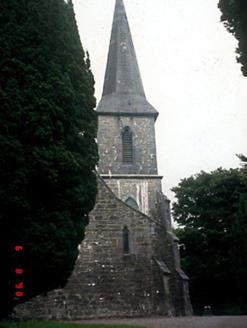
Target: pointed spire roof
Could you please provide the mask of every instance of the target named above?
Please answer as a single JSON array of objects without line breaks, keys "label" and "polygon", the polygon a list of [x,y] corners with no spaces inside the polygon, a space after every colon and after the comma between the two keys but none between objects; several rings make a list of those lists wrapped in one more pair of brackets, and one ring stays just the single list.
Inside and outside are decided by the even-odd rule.
[{"label": "pointed spire roof", "polygon": [[137,60],[134,47],[128,22],[123,1],[124,0],[116,0],[110,43],[107,66],[105,75],[105,79],[103,92],[103,96],[113,93],[136,93],[144,97],[145,95],[140,74]]},{"label": "pointed spire roof", "polygon": [[135,51],[127,18],[123,0],[116,0],[110,43],[106,70],[102,98],[96,111],[104,113],[112,113],[116,112],[125,113],[148,113],[157,116],[158,112],[147,102],[144,91]]}]

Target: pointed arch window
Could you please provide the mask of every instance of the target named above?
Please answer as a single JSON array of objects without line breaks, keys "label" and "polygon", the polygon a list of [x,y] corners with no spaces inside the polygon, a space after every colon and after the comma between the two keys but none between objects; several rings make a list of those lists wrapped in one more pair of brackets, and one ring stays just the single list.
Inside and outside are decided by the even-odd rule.
[{"label": "pointed arch window", "polygon": [[123,229],[123,251],[124,255],[128,255],[130,253],[129,240],[129,230],[127,226],[126,225]]},{"label": "pointed arch window", "polygon": [[133,137],[130,128],[126,127],[123,132],[122,137],[122,142],[123,160],[123,164],[133,164]]},{"label": "pointed arch window", "polygon": [[126,201],[124,202],[126,203],[133,208],[137,210],[139,210],[138,204],[136,202],[132,197],[128,197]]}]

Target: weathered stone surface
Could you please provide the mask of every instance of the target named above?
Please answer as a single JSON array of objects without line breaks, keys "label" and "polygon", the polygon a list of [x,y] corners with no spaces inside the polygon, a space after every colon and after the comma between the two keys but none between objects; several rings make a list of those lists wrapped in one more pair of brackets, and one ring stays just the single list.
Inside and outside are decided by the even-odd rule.
[{"label": "weathered stone surface", "polygon": [[143,213],[149,215],[150,209],[155,206],[155,194],[154,190],[160,190],[161,186],[161,179],[159,176],[151,178],[134,176],[128,177],[113,177],[109,178],[109,176],[103,176],[104,180],[114,193],[117,197],[125,202],[130,197],[136,201],[139,210]]},{"label": "weathered stone surface", "polygon": [[[98,115],[98,138],[100,160],[99,163],[99,174],[139,174],[148,175],[157,174],[157,162],[155,137],[154,118],[150,117],[122,116],[115,116],[114,114],[111,116]],[[133,134],[134,158],[134,164],[124,164],[122,158],[123,154],[122,149],[122,134],[123,130],[126,126],[130,128]]]},{"label": "weathered stone surface", "polygon": [[[71,319],[75,320],[85,318],[136,316],[145,316],[153,314],[170,315],[185,315],[186,313],[182,289],[186,280],[177,271],[173,253],[176,246],[164,227],[162,220],[156,221],[157,210],[154,214],[155,220],[132,208],[117,198],[103,180],[99,177],[99,191],[96,205],[90,216],[90,223],[87,229],[86,236],[80,248],[80,253],[73,273],[64,289],[52,291],[45,297],[41,296],[33,299],[26,304],[20,305],[16,308],[16,315],[21,318],[38,319]],[[130,235],[130,251],[128,255],[123,254],[123,229],[127,225]],[[156,260],[166,263],[167,271],[160,267]]]},{"label": "weathered stone surface", "polygon": [[[46,296],[39,296],[16,308],[16,315],[21,318],[49,320],[50,319],[62,319],[75,320],[106,317],[125,317],[148,316],[156,314],[167,316],[179,316],[192,314],[188,288],[188,278],[180,267],[178,240],[171,232],[170,201],[161,193],[161,177],[158,175],[154,125],[157,113],[146,101],[133,48],[128,49],[129,55],[119,52],[118,46],[123,50],[123,44],[117,44],[119,33],[125,37],[130,47],[132,42],[122,0],[116,0],[116,7],[114,19],[113,38],[111,42],[109,58],[118,62],[108,63],[105,84],[105,95],[98,107],[98,139],[100,160],[98,171],[100,175],[98,181],[99,189],[95,207],[90,214],[90,221],[84,241],[79,247],[80,253],[74,270],[65,288],[51,292]],[[133,151],[127,165],[123,158],[123,130],[131,134],[127,141]],[[111,80],[120,74],[122,80]],[[121,87],[113,84],[122,83]],[[132,77],[126,76],[133,73]]]},{"label": "weathered stone surface", "polygon": [[[50,293],[45,297],[40,297],[33,299],[27,303],[16,308],[16,314],[20,317],[45,319],[56,318],[76,319],[96,317],[119,316],[141,316],[153,313],[153,299],[157,291],[153,289],[152,271],[159,269],[152,258],[152,247],[155,235],[148,228],[153,221],[147,216],[133,209],[117,198],[101,179],[99,179],[99,191],[96,205],[90,216],[90,223],[87,229],[86,236],[80,248],[80,252],[75,269],[64,290],[57,290]],[[126,225],[130,232],[130,251],[128,255],[123,254],[123,229]]]}]

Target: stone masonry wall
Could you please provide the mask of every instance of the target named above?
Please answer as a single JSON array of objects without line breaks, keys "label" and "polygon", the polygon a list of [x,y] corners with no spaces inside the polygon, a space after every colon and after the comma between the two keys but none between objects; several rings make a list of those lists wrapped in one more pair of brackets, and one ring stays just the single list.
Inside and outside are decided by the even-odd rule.
[{"label": "stone masonry wall", "polygon": [[149,216],[149,210],[154,207],[156,199],[156,190],[161,190],[161,178],[157,176],[157,178],[150,179],[146,178],[147,179],[141,178],[117,178],[119,179],[113,178],[103,178],[107,184],[118,198],[125,202],[129,197],[133,198],[136,202],[141,212]]},{"label": "stone masonry wall", "polygon": [[[99,115],[98,120],[98,134],[99,154],[100,158],[99,165],[99,174],[157,174],[157,166],[156,149],[155,136],[154,119],[153,117],[117,116],[109,116]],[[127,125],[133,133],[134,159],[134,164],[123,164],[122,155],[122,131]]]},{"label": "stone masonry wall", "polygon": [[[103,180],[99,178],[99,190],[95,208],[90,214],[90,222],[86,232],[86,236],[80,247],[80,253],[73,273],[64,289],[52,291],[46,296],[37,297],[24,304],[18,306],[15,310],[18,317],[23,318],[48,320],[49,319],[61,319],[76,320],[84,318],[138,316],[145,316],[157,313],[157,307],[154,303],[159,292],[157,284],[153,282],[153,277],[159,275],[159,270],[152,257],[152,249],[156,236],[149,227],[152,221],[149,217],[133,209],[116,198]],[[128,227],[130,234],[130,251],[128,255],[123,254],[123,231],[124,225]]]},{"label": "stone masonry wall", "polygon": [[153,251],[156,255],[158,259],[165,259],[165,263],[170,272],[169,283],[169,291],[171,296],[172,302],[174,309],[174,314],[177,316],[192,315],[193,313],[189,295],[188,282],[189,279],[186,275],[181,268],[180,263],[180,257],[178,244],[179,242],[178,238],[172,233],[171,226],[170,208],[169,204],[170,202],[165,196],[160,193],[157,193],[157,198],[155,210],[152,211],[152,216],[155,221],[160,223],[156,225],[156,229],[157,236]]}]

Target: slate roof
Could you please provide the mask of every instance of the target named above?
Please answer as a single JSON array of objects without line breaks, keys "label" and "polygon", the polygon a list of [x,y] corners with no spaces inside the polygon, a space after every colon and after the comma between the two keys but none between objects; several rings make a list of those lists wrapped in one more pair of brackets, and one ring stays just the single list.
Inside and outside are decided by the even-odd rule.
[{"label": "slate roof", "polygon": [[135,51],[127,18],[123,0],[116,0],[111,36],[106,70],[105,75],[104,85],[102,98],[98,106],[97,111],[99,113],[119,113],[148,114],[157,117],[158,113],[148,102],[146,99],[143,87]]}]

